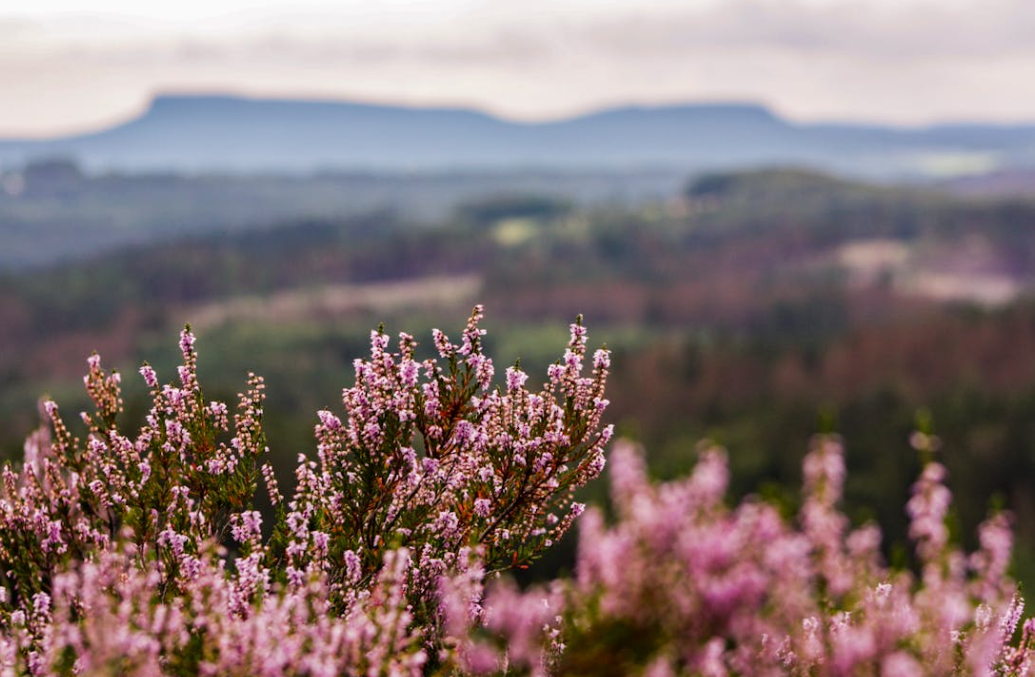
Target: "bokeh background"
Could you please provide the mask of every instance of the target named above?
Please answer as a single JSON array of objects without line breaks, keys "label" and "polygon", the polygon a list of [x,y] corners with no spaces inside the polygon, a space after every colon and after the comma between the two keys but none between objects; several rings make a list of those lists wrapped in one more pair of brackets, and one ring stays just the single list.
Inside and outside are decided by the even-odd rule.
[{"label": "bokeh background", "polygon": [[[903,506],[920,463],[906,441],[920,418],[934,427],[955,498],[955,535],[971,546],[974,525],[992,509],[1011,509],[1020,540],[1014,567],[1019,578],[1035,584],[1035,87],[1035,5],[1023,0],[732,0],[605,2],[585,0],[255,3],[231,1],[148,3],[43,1],[0,12],[0,450],[13,459],[38,420],[37,399],[46,392],[70,411],[86,405],[80,379],[92,351],[131,376],[146,359],[167,379],[175,375],[177,331],[190,321],[199,337],[200,373],[212,396],[232,401],[250,370],[267,376],[271,451],[285,485],[296,454],[311,451],[316,409],[340,407],[340,392],[377,323],[428,339],[431,326],[458,332],[475,301],[487,305],[490,354],[539,374],[564,350],[567,322],[584,313],[593,340],[615,350],[611,416],[622,434],[643,441],[655,476],[676,476],[691,466],[695,441],[708,436],[729,449],[736,494],[758,493],[793,509],[807,440],[818,430],[844,433],[848,452],[847,509],[855,520],[877,519],[885,529],[887,558],[908,565]],[[139,418],[146,406],[142,381],[126,377],[127,418]],[[570,548],[561,546],[531,576],[570,567]],[[586,491],[589,500],[606,501],[602,482]]]}]

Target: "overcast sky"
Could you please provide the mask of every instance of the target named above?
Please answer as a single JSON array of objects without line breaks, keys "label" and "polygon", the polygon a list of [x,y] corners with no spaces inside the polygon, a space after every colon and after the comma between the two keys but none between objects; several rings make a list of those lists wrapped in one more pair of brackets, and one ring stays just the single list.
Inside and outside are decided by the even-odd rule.
[{"label": "overcast sky", "polygon": [[36,0],[0,10],[0,136],[40,136],[99,128],[139,113],[155,92],[225,92],[259,96],[349,99],[402,104],[472,106],[507,117],[529,120],[559,117],[611,105],[730,100],[761,102],[794,119],[870,121],[909,124],[962,120],[1035,121],[1035,0],[440,0],[435,2],[323,0],[295,2],[92,0],[86,13],[80,0]]}]

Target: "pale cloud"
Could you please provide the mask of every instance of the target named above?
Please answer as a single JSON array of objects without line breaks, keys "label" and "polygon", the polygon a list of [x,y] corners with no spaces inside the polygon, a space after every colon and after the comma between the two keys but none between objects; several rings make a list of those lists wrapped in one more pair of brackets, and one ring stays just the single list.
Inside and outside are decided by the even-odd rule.
[{"label": "pale cloud", "polygon": [[646,0],[635,2],[596,0],[527,0],[521,3],[472,0],[343,3],[317,0],[291,7],[222,0],[200,3],[163,3],[162,10],[143,12],[144,3],[102,0],[84,15],[72,0],[47,0],[16,12],[0,13],[0,69],[4,106],[0,108],[0,134],[43,134],[96,127],[138,113],[155,91],[222,91],[254,95],[364,99],[417,105],[471,105],[521,120],[555,117],[615,104],[656,104],[721,98],[761,101],[796,119],[849,119],[913,124],[945,119],[1035,120],[1035,90],[1028,84],[1035,67],[1035,3],[1025,0]]}]

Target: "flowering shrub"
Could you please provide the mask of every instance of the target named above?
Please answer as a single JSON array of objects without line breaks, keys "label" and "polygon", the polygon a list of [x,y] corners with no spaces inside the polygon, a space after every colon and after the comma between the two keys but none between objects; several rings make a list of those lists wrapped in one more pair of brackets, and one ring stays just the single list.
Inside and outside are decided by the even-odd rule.
[{"label": "flowering shrub", "polygon": [[[786,520],[770,505],[750,499],[731,509],[723,503],[729,473],[722,449],[702,445],[695,469],[687,479],[654,486],[647,480],[641,456],[629,442],[617,444],[611,457],[612,501],[619,519],[609,528],[598,510],[592,509],[581,520],[576,576],[559,604],[555,592],[527,594],[548,600],[563,614],[560,634],[567,646],[552,656],[555,675],[690,675],[712,677],[731,675],[867,675],[897,677],[932,675],[1022,675],[1031,673],[1035,620],[1021,623],[1024,605],[1006,574],[1012,542],[1005,514],[993,515],[980,529],[981,549],[969,556],[949,545],[945,521],[950,499],[943,466],[928,461],[907,505],[921,574],[892,570],[881,564],[879,528],[870,524],[854,529],[836,508],[846,474],[841,442],[836,436],[818,436],[805,459],[803,504],[796,519]],[[928,453],[934,439],[917,433],[914,443]],[[549,659],[552,639],[546,631],[539,641]]]},{"label": "flowering shrub", "polygon": [[[0,501],[0,675],[395,675],[452,674],[774,676],[1024,675],[1031,673],[1035,621],[1022,622],[1023,603],[1006,573],[1012,544],[1006,515],[994,515],[980,528],[980,549],[969,556],[950,544],[945,522],[950,500],[943,467],[931,460],[936,439],[917,433],[912,442],[928,459],[908,504],[918,572],[896,571],[883,564],[877,526],[853,527],[837,507],[846,473],[840,439],[819,435],[805,459],[802,507],[793,519],[753,498],[731,508],[724,501],[729,475],[723,450],[703,444],[690,477],[656,486],[647,479],[640,453],[628,442],[614,448],[611,477],[616,521],[609,526],[597,508],[582,518],[575,578],[525,592],[492,574],[528,563],[564,533],[583,509],[571,492],[601,472],[611,428],[601,424],[610,356],[602,349],[592,356],[591,376],[583,376],[587,337],[580,323],[572,325],[570,343],[538,392],[526,389],[527,375],[515,365],[495,387],[493,362],[482,352],[481,308],[476,308],[456,345],[438,330],[432,334],[437,358],[417,361],[415,339],[403,333],[393,352],[383,331],[372,332],[370,358],[355,361],[355,384],[343,392],[344,412],[318,411],[316,457],[299,456],[294,494],[286,499],[264,457],[263,381],[252,375],[232,417],[226,404],[206,401],[198,383],[193,335],[181,334],[183,361],[176,384],[161,385],[150,366],[140,369],[154,402],[142,428],[131,435],[119,428],[120,378],[91,357],[85,383],[96,410],[81,416],[86,433],[76,438],[53,403],[45,403],[49,423],[28,438],[23,464],[3,468]],[[276,514],[265,520],[254,500],[263,483]]]},{"label": "flowering shrub", "polygon": [[[494,387],[494,364],[482,351],[479,306],[455,345],[440,331],[433,332],[438,359],[415,360],[415,339],[402,333],[394,353],[383,331],[372,332],[370,358],[355,360],[356,385],[343,391],[344,416],[319,411],[317,458],[299,457],[294,497],[285,500],[268,463],[262,427],[264,384],[252,375],[231,420],[226,404],[206,401],[198,384],[194,336],[186,329],[179,344],[184,356],[177,383],[162,385],[149,365],[140,370],[154,401],[143,427],[132,436],[119,430],[120,375],[105,372],[95,354],[84,381],[96,411],[82,414],[86,437],[75,438],[52,401],[45,404],[50,423],[29,438],[21,468],[4,467],[0,505],[0,664],[11,674],[418,674],[453,665],[460,642],[442,634],[449,622],[465,625],[478,614],[484,575],[528,562],[565,532],[584,507],[571,499],[573,490],[601,472],[611,427],[600,427],[609,357],[603,349],[592,357],[592,376],[583,376],[587,333],[574,323],[565,356],[550,368],[542,391],[526,390],[527,375],[516,366],[507,369],[505,387]],[[253,501],[261,478],[278,512],[268,528]],[[469,600],[460,620],[441,592],[448,589]]]}]

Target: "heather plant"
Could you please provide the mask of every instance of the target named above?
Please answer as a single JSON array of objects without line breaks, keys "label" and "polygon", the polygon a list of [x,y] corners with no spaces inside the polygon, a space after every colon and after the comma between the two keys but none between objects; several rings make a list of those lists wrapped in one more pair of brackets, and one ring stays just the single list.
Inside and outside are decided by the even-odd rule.
[{"label": "heather plant", "polygon": [[[837,508],[846,474],[841,439],[830,434],[816,437],[803,463],[803,500],[797,516],[786,520],[775,507],[751,498],[732,508],[724,502],[728,476],[725,453],[714,445],[702,444],[691,476],[656,486],[648,481],[641,454],[631,443],[616,444],[609,466],[617,521],[608,527],[600,510],[590,509],[581,521],[576,576],[559,596],[556,590],[528,592],[524,605],[509,599],[490,612],[516,618],[494,620],[496,647],[518,647],[521,657],[538,656],[557,675],[727,676],[772,675],[919,677],[923,675],[1030,675],[1035,619],[1022,623],[1024,604],[1006,573],[1012,541],[1005,513],[992,516],[980,527],[980,550],[969,555],[949,543],[946,519],[950,501],[945,468],[932,459],[936,438],[918,432],[912,440],[928,459],[907,506],[919,573],[889,569],[881,560],[879,527],[869,523],[855,528]],[[558,610],[552,620],[540,612],[531,649],[520,618],[534,600]]]},{"label": "heather plant", "polygon": [[[568,529],[583,508],[571,493],[602,470],[611,427],[600,427],[609,359],[606,349],[592,355],[592,376],[583,376],[587,333],[577,321],[563,358],[550,367],[543,389],[530,392],[518,364],[506,370],[505,385],[495,386],[493,362],[482,351],[481,307],[476,307],[457,345],[437,329],[432,335],[438,357],[416,361],[414,338],[402,333],[394,353],[383,330],[372,332],[370,358],[355,360],[355,386],[343,390],[344,415],[319,411],[316,457],[299,456],[294,496],[284,498],[269,463],[263,427],[263,379],[251,375],[231,420],[226,404],[206,401],[198,382],[194,336],[187,328],[180,337],[183,360],[176,383],[161,385],[152,367],[139,370],[152,395],[152,408],[135,435],[120,430],[120,375],[103,371],[99,357],[92,355],[84,382],[96,410],[81,415],[86,435],[75,437],[54,402],[45,402],[48,423],[28,439],[21,467],[5,466],[0,504],[0,663],[11,674],[419,674],[455,666],[461,642],[442,634],[450,619],[444,592],[467,595],[465,624],[479,616],[482,585],[486,574],[527,564]],[[254,501],[262,479],[277,515],[266,529]]]},{"label": "heather plant", "polygon": [[416,362],[412,337],[401,334],[396,354],[387,353],[388,337],[380,332],[373,333],[370,359],[355,361],[356,385],[344,391],[345,421],[328,411],[319,412],[317,461],[299,458],[296,495],[274,535],[272,554],[294,585],[316,570],[331,576],[336,601],[347,607],[356,590],[363,590],[379,569],[385,548],[405,547],[414,554],[411,575],[412,600],[422,621],[429,621],[438,607],[425,608],[441,576],[476,547],[481,566],[488,573],[528,563],[566,531],[585,506],[573,500],[572,491],[600,473],[611,428],[600,429],[609,359],[606,349],[594,353],[591,378],[582,376],[587,334],[579,321],[571,326],[571,339],[563,359],[549,368],[545,389],[535,394],[525,388],[528,376],[516,366],[507,368],[505,388],[493,387],[494,366],[481,350],[480,308],[476,308],[457,346],[439,331],[433,332],[435,348],[444,365],[433,359]]}]

